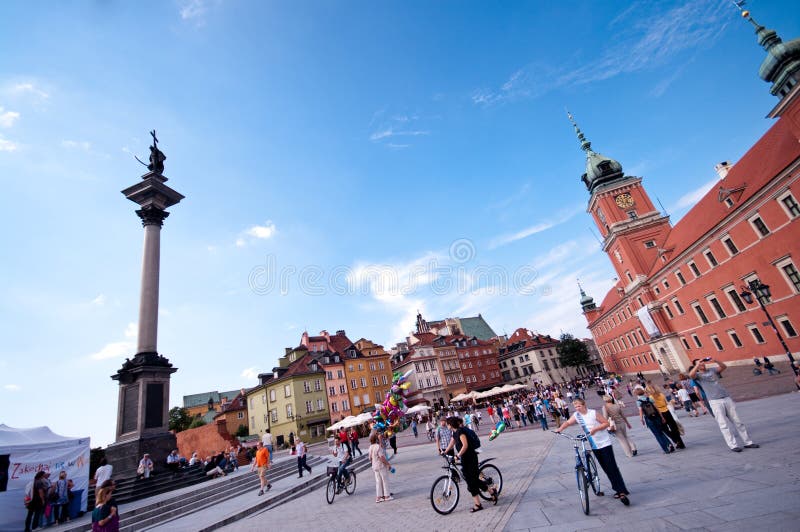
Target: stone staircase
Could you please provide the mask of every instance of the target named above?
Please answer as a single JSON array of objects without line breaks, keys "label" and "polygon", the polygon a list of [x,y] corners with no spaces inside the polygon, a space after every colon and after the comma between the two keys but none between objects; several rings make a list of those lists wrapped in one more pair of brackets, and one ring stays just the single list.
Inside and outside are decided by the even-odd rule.
[{"label": "stone staircase", "polygon": [[[134,481],[125,487],[127,500],[131,505],[123,505],[122,493],[116,498],[120,504],[120,530],[126,532],[144,530],[187,516],[246,493],[255,494],[259,486],[259,479],[255,473],[249,473],[249,464],[238,472],[219,479],[203,482],[206,477],[203,472],[187,472],[184,477],[169,478],[169,473],[162,474],[163,479],[150,479],[155,483],[147,485],[142,481]],[[280,505],[297,493],[305,493],[324,484],[326,467],[329,463],[327,458],[309,456],[308,465],[315,469],[313,476],[291,489],[280,491],[275,489],[275,483],[296,476],[297,468],[295,459],[286,459],[274,464],[268,477],[274,486],[268,497],[261,499],[257,505],[259,510]],[[81,532],[91,530],[91,512],[77,520],[73,520],[60,528],[65,532]],[[361,456],[356,462],[364,461]]]}]

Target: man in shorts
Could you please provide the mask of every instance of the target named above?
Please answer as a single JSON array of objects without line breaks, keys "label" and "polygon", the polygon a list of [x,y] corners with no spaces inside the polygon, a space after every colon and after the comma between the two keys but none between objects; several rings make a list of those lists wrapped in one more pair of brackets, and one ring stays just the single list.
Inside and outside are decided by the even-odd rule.
[{"label": "man in shorts", "polygon": [[263,442],[259,442],[255,458],[255,463],[258,469],[258,473],[260,481],[260,489],[257,496],[263,495],[266,487],[267,492],[272,487],[267,478],[267,471],[270,465],[270,454],[268,450],[264,445]]}]

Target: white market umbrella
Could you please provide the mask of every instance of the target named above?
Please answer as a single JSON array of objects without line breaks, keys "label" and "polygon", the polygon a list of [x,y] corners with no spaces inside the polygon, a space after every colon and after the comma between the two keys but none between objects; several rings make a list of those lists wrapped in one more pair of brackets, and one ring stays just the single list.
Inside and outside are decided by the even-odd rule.
[{"label": "white market umbrella", "polygon": [[422,404],[421,404],[413,407],[412,407],[406,411],[406,414],[410,414],[426,412],[429,410],[429,406]]}]

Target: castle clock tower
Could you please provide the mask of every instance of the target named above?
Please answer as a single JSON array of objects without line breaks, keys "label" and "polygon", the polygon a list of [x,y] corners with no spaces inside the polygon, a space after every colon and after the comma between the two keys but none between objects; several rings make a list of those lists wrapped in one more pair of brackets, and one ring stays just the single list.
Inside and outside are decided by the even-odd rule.
[{"label": "castle clock tower", "polygon": [[603,238],[603,250],[609,255],[619,278],[625,283],[633,282],[640,275],[646,275],[660,254],[664,252],[663,246],[671,228],[668,217],[660,213],[654,206],[644,188],[640,177],[626,176],[619,162],[592,150],[591,145],[573,119],[572,115],[568,114],[586,157],[586,171],[581,178],[590,194],[587,210],[592,216]]}]

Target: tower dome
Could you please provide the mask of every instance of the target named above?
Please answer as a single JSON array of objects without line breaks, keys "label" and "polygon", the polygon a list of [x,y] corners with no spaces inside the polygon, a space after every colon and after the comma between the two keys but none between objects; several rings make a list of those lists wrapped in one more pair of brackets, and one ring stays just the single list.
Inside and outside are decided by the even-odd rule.
[{"label": "tower dome", "polygon": [[743,11],[742,16],[752,24],[755,28],[759,44],[767,51],[767,56],[763,61],[759,69],[759,76],[765,81],[772,84],[770,93],[782,99],[800,80],[800,38],[784,43],[774,30],[766,28],[755,21],[748,11]]},{"label": "tower dome", "polygon": [[588,189],[591,193],[598,185],[616,180],[624,176],[622,166],[617,160],[596,152],[591,147],[591,143],[587,140],[575,121],[572,115],[568,112],[568,116],[574,127],[577,137],[581,144],[581,149],[586,152],[587,157],[586,162],[586,172],[580,177]]}]

